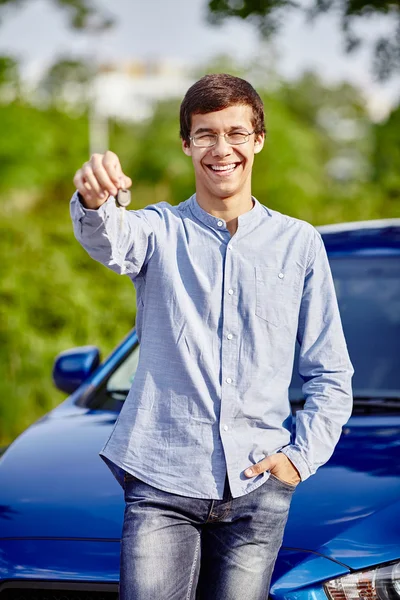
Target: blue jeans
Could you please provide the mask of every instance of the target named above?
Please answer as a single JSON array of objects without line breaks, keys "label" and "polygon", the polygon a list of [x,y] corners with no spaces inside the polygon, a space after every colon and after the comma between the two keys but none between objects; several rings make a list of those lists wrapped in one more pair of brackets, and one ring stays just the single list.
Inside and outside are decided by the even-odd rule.
[{"label": "blue jeans", "polygon": [[232,498],[227,484],[223,500],[208,500],[184,497],[159,490],[128,474],[125,477],[125,508],[121,547],[120,580],[120,600],[267,600],[271,578],[277,555],[281,545],[293,493],[297,486],[285,483],[272,475],[266,482],[253,492],[238,498]]}]

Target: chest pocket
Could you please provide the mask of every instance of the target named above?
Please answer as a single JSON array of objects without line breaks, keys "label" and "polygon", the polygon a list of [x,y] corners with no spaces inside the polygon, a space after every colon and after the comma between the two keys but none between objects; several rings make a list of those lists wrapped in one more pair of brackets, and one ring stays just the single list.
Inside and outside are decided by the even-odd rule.
[{"label": "chest pocket", "polygon": [[296,313],[296,305],[299,297],[301,286],[301,271],[298,265],[284,269],[274,266],[263,266],[255,266],[255,289],[256,303],[255,312],[257,316],[277,327],[290,323]]}]

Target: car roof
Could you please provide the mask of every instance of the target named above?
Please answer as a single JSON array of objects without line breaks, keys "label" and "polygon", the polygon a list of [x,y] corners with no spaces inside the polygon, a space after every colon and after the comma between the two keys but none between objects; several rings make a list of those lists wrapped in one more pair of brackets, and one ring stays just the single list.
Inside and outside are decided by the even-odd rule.
[{"label": "car roof", "polygon": [[400,253],[400,218],[350,222],[320,226],[316,228],[321,234],[328,252],[338,251],[343,252],[371,252],[395,254]]},{"label": "car roof", "polygon": [[318,226],[317,229],[321,234],[338,233],[350,231],[356,231],[374,229],[384,230],[390,228],[400,229],[400,218],[393,218],[389,219],[372,220],[348,222]]}]

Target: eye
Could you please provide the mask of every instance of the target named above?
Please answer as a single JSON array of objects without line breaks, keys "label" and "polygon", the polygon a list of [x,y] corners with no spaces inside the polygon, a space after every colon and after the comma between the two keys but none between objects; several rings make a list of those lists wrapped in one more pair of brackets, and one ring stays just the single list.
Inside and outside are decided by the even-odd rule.
[{"label": "eye", "polygon": [[228,141],[234,144],[235,144],[244,142],[248,136],[248,132],[232,132],[227,135]]},{"label": "eye", "polygon": [[215,137],[215,135],[213,134],[199,134],[201,135],[197,135],[194,137],[195,141],[203,142],[207,142],[214,141]]}]

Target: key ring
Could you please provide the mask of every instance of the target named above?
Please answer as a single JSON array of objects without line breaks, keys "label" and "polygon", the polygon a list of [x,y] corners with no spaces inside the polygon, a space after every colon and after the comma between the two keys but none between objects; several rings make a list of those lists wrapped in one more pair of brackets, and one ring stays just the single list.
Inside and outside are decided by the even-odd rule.
[{"label": "key ring", "polygon": [[130,190],[126,189],[119,189],[115,198],[117,206],[125,208],[131,203],[131,195]]}]

